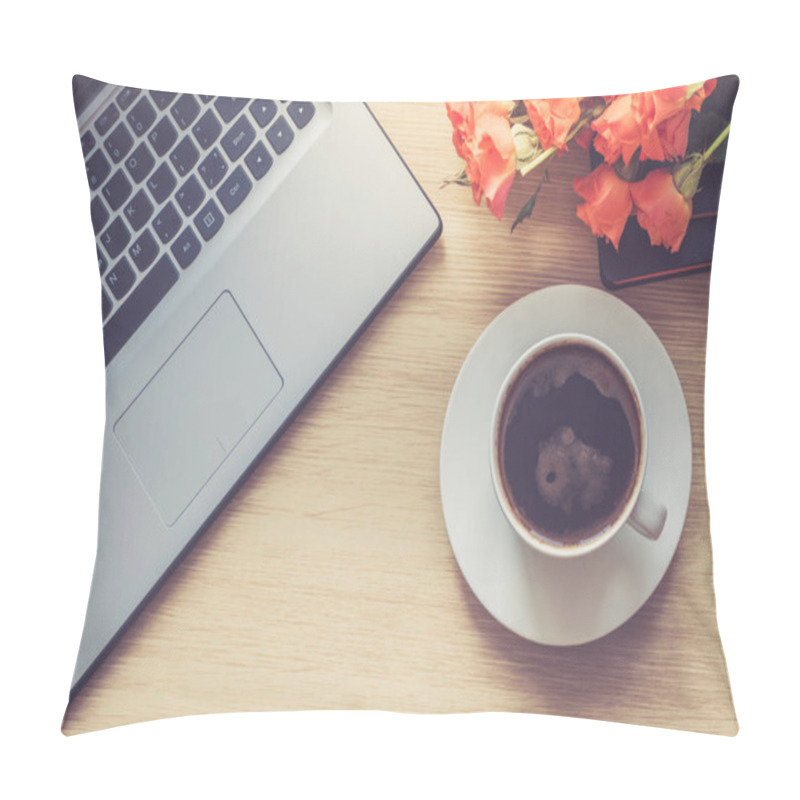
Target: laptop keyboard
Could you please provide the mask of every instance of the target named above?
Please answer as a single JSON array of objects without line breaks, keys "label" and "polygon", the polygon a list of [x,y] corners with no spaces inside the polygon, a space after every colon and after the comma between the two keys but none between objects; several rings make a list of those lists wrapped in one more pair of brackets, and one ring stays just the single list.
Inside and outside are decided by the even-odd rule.
[{"label": "laptop keyboard", "polygon": [[315,106],[308,102],[292,102],[145,91],[127,87],[120,90],[81,140],[91,198],[91,219],[97,239],[97,254],[102,286],[105,362],[109,363],[195,260],[203,247],[219,233],[227,217],[239,210],[257,182],[261,182],[314,116]]}]

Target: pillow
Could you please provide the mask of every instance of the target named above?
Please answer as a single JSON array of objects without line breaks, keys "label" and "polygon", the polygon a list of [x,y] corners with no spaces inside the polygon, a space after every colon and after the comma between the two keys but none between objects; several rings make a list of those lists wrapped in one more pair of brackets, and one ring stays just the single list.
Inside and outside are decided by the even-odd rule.
[{"label": "pillow", "polygon": [[84,630],[63,729],[67,734],[179,715],[249,710],[362,709],[426,712],[525,711],[733,735],[738,730],[715,613],[703,447],[704,361],[710,267],[725,151],[738,81],[733,75],[653,92],[544,100],[427,104],[338,104],[183,94],[115,86],[75,76],[74,93],[100,271],[107,396],[98,550]]}]

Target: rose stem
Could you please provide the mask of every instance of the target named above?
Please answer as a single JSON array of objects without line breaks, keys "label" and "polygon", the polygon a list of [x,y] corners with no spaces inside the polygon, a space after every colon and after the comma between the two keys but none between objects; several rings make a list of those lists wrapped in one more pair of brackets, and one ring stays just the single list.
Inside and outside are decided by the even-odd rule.
[{"label": "rose stem", "polygon": [[702,158],[703,163],[705,163],[722,143],[728,135],[730,131],[730,122],[723,131],[718,136],[708,149],[703,153]]},{"label": "rose stem", "polygon": [[[588,112],[584,112],[581,118],[567,137],[565,142],[570,142],[577,134],[581,130],[590,122],[601,114],[606,109],[606,104],[602,104],[591,108]],[[522,177],[526,176],[530,172],[557,152],[558,148],[554,145],[538,155],[534,160],[520,168],[519,172]]]}]

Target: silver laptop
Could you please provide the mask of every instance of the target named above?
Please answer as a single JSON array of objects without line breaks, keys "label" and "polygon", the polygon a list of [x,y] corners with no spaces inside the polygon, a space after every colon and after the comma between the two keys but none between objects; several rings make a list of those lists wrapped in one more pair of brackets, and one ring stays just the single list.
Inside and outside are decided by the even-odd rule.
[{"label": "silver laptop", "polygon": [[441,232],[441,219],[365,105],[289,102],[142,91],[74,76],[73,91],[88,180],[101,281],[107,396],[97,557],[71,694],[77,692],[143,602],[207,525],[332,366]]}]

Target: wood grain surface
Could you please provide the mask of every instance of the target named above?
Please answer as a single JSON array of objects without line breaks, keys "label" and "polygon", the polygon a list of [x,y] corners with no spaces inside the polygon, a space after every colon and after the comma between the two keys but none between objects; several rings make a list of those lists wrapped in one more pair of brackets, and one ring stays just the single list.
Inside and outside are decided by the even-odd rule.
[{"label": "wood grain surface", "polygon": [[577,146],[551,166],[532,218],[509,235],[510,224],[537,181],[514,184],[503,223],[474,204],[469,188],[441,183],[463,166],[453,150],[444,105],[372,104],[372,108],[443,218],[444,234],[335,370],[68,708],[63,731],[70,734],[151,719],[201,713],[284,709],[377,709],[410,712],[514,711],[576,716],[731,735],[738,731],[716,619],[703,453],[704,371],[709,274],[699,274],[627,289],[616,293],[646,319],[665,345],[678,372],[688,404],[694,448],[691,497],[683,535],[669,571],[651,598],[627,624],[597,642],[573,648],[552,648],[531,643],[506,630],[483,609],[460,574],[445,531],[439,492],[440,438],[449,395],[464,358],[486,325],[510,303],[530,292],[560,282],[600,287],[596,240],[576,216],[572,179],[588,170],[588,155]]}]

